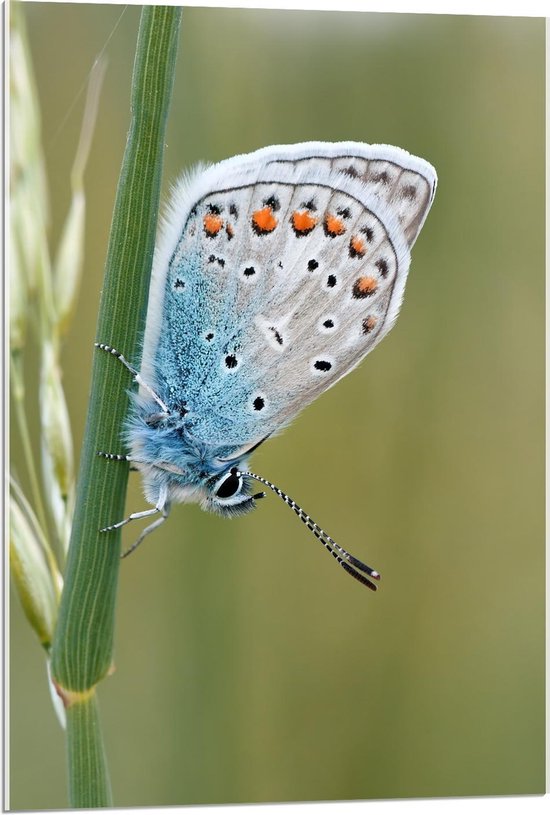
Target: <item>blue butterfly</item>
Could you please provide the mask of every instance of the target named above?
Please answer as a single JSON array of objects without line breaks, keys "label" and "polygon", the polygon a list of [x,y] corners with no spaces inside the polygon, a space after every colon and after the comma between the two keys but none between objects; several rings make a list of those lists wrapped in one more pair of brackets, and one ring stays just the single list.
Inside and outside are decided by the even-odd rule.
[{"label": "blue butterfly", "polygon": [[346,142],[334,143],[315,142],[266,148],[220,162],[182,179],[175,189],[155,257],[140,372],[109,344],[97,343],[97,347],[116,356],[129,370],[140,387],[132,402],[125,433],[130,455],[100,453],[104,458],[129,461],[141,472],[146,498],[152,506],[104,529],[110,531],[138,518],[161,515],[143,531],[126,555],[167,518],[172,502],[197,502],[204,509],[230,516],[249,512],[266,493],[252,493],[254,480],[273,491],[287,503],[347,572],[373,590],[380,574],[341,548],[281,489],[248,469],[248,457],[259,445],[290,422],[298,412],[357,365],[388,332],[396,320],[403,297],[412,246],[426,218],[435,193],[437,178],[433,166],[397,147]]}]

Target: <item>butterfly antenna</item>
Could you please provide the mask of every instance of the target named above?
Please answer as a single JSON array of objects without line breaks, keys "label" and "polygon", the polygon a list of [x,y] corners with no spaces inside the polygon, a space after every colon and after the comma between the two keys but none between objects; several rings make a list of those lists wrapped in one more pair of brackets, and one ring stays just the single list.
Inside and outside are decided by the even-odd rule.
[{"label": "butterfly antenna", "polygon": [[347,573],[375,592],[378,587],[361,572],[376,580],[380,579],[379,573],[352,555],[336,543],[322,528],[318,526],[302,508],[284,492],[271,482],[256,474],[249,472],[244,472],[240,475],[248,476],[267,486],[287,504],[320,541]]}]

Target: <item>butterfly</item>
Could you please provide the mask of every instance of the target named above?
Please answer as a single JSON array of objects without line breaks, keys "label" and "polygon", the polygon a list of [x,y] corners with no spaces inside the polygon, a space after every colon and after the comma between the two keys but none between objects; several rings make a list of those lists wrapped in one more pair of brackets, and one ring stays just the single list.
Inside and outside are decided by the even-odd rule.
[{"label": "butterfly", "polygon": [[124,435],[130,454],[98,453],[106,459],[128,461],[141,472],[145,496],[152,507],[102,529],[107,533],[135,519],[160,515],[122,556],[129,554],[168,517],[172,502],[198,502],[203,509],[229,516],[250,512],[266,492],[252,492],[255,481],[277,494],[297,515],[348,573],[373,590],[380,574],[342,548],[281,489],[247,467],[250,454],[292,420],[299,411],[352,370],[392,328],[401,306],[410,262],[410,252],[431,206],[438,181],[431,164],[395,146],[342,142],[313,142],[269,147],[203,167],[182,178],[174,190],[155,254],[140,371],[108,344],[96,343],[98,348],[115,356],[131,373],[140,390],[133,394]]}]

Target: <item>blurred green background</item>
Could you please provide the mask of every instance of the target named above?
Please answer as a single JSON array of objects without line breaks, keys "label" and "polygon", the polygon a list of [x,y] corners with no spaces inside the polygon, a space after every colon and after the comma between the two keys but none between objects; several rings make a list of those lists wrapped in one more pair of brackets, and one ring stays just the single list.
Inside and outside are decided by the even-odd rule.
[{"label": "blurred green background", "polygon": [[[343,574],[292,514],[272,496],[250,517],[227,521],[190,506],[176,507],[168,524],[122,566],[114,673],[99,690],[116,806],[542,793],[544,786],[544,29],[543,19],[352,13],[186,9],[166,149],[165,185],[197,160],[216,160],[272,143],[346,139],[397,144],[433,162],[440,176],[436,201],[417,243],[402,313],[394,331],[362,366],[306,410],[285,433],[254,455],[254,468],[292,494],[340,543],[381,570],[381,588],[374,596]],[[95,324],[112,205],[128,123],[128,93],[140,9],[129,7],[105,47],[109,61],[87,180],[88,212],[86,263],[78,312],[64,353],[65,384],[78,450],[84,424]],[[84,99],[76,96],[122,12],[121,6],[24,4],[43,114],[43,134],[52,202],[51,237],[55,246],[69,201],[69,176]],[[19,809],[66,807],[64,740],[50,703],[41,651],[14,598],[11,619],[11,808]],[[129,512],[146,507],[135,475],[128,494]],[[135,540],[136,527],[124,532],[125,546]],[[17,464],[20,449],[15,438],[11,452]]]}]

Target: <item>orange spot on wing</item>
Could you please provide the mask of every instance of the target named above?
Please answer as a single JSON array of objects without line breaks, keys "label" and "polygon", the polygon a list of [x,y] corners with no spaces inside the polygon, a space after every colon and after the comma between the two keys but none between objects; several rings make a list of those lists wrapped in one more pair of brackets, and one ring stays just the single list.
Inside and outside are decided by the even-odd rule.
[{"label": "orange spot on wing", "polygon": [[216,214],[209,213],[204,216],[203,222],[205,231],[208,236],[212,237],[219,233],[223,225],[223,220]]},{"label": "orange spot on wing", "polygon": [[363,276],[356,280],[353,286],[353,296],[356,298],[363,298],[373,295],[377,287],[377,282],[375,278],[368,276]]},{"label": "orange spot on wing", "polygon": [[332,237],[343,234],[346,230],[343,221],[339,218],[335,216],[328,212],[325,216],[325,230],[327,234]]},{"label": "orange spot on wing", "polygon": [[278,221],[274,216],[271,207],[265,207],[254,212],[252,216],[252,224],[256,231],[263,233],[267,233],[273,231],[277,225]]},{"label": "orange spot on wing", "polygon": [[363,257],[365,254],[365,244],[362,238],[358,236],[353,236],[350,241],[350,254],[354,257]]},{"label": "orange spot on wing", "polygon": [[301,234],[306,234],[312,231],[318,220],[310,214],[308,210],[304,210],[302,211],[296,211],[292,213],[292,224],[296,233]]},{"label": "orange spot on wing", "polygon": [[369,316],[363,320],[362,325],[363,333],[366,334],[370,333],[375,327],[377,323],[377,319],[373,316]]}]

